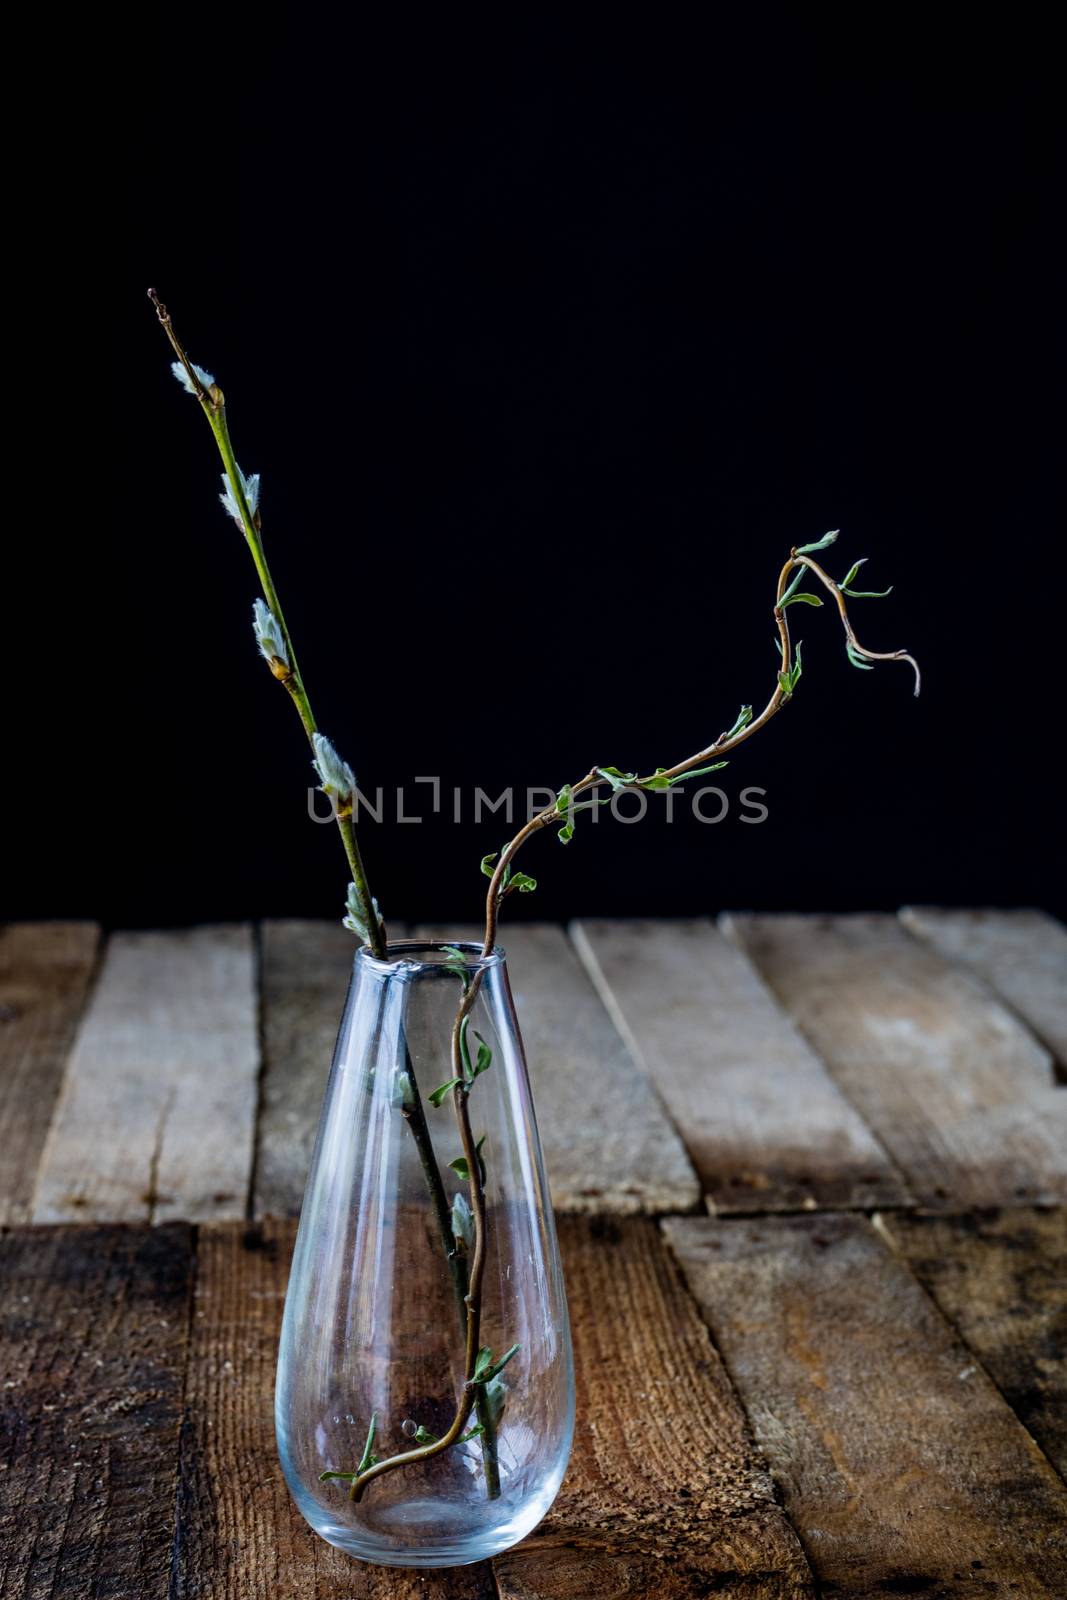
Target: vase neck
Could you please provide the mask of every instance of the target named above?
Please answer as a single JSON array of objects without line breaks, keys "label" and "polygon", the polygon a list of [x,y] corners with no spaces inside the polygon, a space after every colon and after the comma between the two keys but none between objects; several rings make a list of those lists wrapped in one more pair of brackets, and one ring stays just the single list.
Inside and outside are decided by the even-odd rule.
[{"label": "vase neck", "polygon": [[478,943],[423,940],[390,942],[385,958],[375,956],[368,945],[360,947],[354,957],[354,975],[365,985],[381,984],[386,985],[454,981],[458,976],[468,983],[475,978],[506,967],[506,952],[498,946],[486,956]]}]

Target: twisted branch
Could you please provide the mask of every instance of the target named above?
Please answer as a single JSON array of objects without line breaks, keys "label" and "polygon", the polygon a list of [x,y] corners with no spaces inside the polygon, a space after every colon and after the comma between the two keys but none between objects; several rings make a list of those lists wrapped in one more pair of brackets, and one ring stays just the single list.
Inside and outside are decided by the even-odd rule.
[{"label": "twisted branch", "polygon": [[[453,1422],[444,1436],[430,1444],[389,1457],[360,1473],[352,1482],[351,1498],[358,1502],[371,1480],[385,1473],[436,1456],[457,1441],[470,1414],[476,1387],[473,1382],[480,1326],[482,1278],[486,1247],[485,1205],[480,1165],[468,1114],[469,1085],[464,1080],[461,1045],[462,1028],[474,1002],[483,975],[479,971],[466,987],[452,1029],[453,1070],[457,1079],[453,1100],[469,1171],[471,1203],[474,1222],[474,1247],[466,1305],[467,1310],[464,1381]],[[738,728],[723,733],[711,744],[674,765],[621,786],[640,790],[651,783],[660,788],[716,756],[720,757],[744,743],[769,722],[793,696],[793,669],[797,668],[787,615],[789,577],[797,568],[810,570],[834,599],[844,628],[847,648],[869,661],[896,660],[909,662],[915,673],[917,695],[920,687],[919,668],[908,651],[873,652],[859,642],[849,618],[844,590],[810,555],[794,548],[779,573],[774,610],[782,659],[776,686],[762,712]],[[564,825],[573,815],[575,798],[599,790],[607,781],[596,766],[570,788],[569,804],[561,810],[558,802],[533,816],[501,851],[487,891],[483,957],[488,957],[494,949],[501,905],[508,892],[509,870],[523,844],[545,828]]]},{"label": "twisted branch", "polygon": [[[762,712],[737,731],[723,732],[713,743],[660,772],[624,785],[637,790],[645,788],[654,778],[659,787],[714,757],[722,757],[752,737],[772,719],[792,697],[792,690],[784,688],[781,676],[790,674],[795,664],[786,607],[782,603],[791,573],[801,567],[811,571],[835,601],[845,632],[846,646],[867,661],[906,661],[914,670],[916,696],[920,688],[920,673],[916,661],[907,651],[875,652],[860,644],[849,618],[844,591],[812,557],[794,548],[781,570],[777,584],[774,614],[780,641],[781,667],[777,684]],[[596,791],[606,784],[599,768],[595,767],[570,788],[571,804],[562,811],[555,804],[532,817],[500,853],[487,892],[483,955],[490,955],[495,945],[500,909],[506,894],[510,868],[523,845],[542,829],[565,824],[573,813],[573,798]]]}]

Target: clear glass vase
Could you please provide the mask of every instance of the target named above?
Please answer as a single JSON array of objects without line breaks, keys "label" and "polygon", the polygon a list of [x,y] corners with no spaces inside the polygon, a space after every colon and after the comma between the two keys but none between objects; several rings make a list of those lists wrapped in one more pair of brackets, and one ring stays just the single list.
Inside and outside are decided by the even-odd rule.
[{"label": "clear glass vase", "polygon": [[[276,1393],[277,1438],[283,1471],[302,1514],[320,1536],[353,1556],[385,1565],[441,1568],[500,1554],[530,1532],[550,1507],[563,1477],[573,1432],[574,1386],[569,1326],[558,1249],[524,1058],[502,951],[483,959],[477,947],[406,943],[391,946],[388,961],[357,953],[306,1189],[284,1313]],[[394,1467],[380,1465],[403,1453],[412,1458]]]}]

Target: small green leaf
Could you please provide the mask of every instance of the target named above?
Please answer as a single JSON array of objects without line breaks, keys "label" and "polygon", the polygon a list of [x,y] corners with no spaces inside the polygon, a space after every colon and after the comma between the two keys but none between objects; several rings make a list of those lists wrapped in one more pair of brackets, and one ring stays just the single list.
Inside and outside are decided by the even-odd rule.
[{"label": "small green leaf", "polygon": [[319,1481],[323,1482],[331,1480],[340,1480],[352,1482],[360,1475],[356,1472],[350,1472],[334,1470],[323,1471],[319,1475]]},{"label": "small green leaf", "polygon": [[636,773],[623,773],[616,767],[601,767],[597,769],[598,774],[610,784],[613,790],[618,791],[636,782],[637,777]]},{"label": "small green leaf", "polygon": [[377,1412],[373,1410],[370,1422],[363,1454],[357,1469],[357,1473],[362,1473],[375,1464],[376,1459],[373,1453],[373,1447],[377,1430]]},{"label": "small green leaf", "polygon": [[490,878],[494,876],[495,869],[493,865],[499,852],[492,852],[483,856],[481,863],[481,870],[483,874]]},{"label": "small green leaf", "polygon": [[567,821],[558,831],[557,837],[561,843],[568,844],[572,838],[574,833],[574,825],[573,821]]},{"label": "small green leaf", "polygon": [[473,1075],[468,1039],[468,1032],[470,1024],[470,1018],[468,1013],[461,1020],[459,1030],[459,1047],[462,1071],[464,1079],[469,1082]]},{"label": "small green leaf", "polygon": [[498,1361],[489,1364],[478,1380],[476,1371],[476,1381],[489,1382],[497,1377],[521,1348],[519,1344],[514,1344]]},{"label": "small green leaf", "polygon": [[441,946],[443,954],[450,958],[444,963],[445,970],[459,979],[466,987],[469,981],[469,974],[465,955],[457,946]]},{"label": "small green leaf", "polygon": [[435,1108],[439,1108],[445,1098],[455,1087],[463,1085],[464,1081],[461,1077],[454,1077],[430,1093],[428,1099]]},{"label": "small green leaf", "polygon": [[[466,1155],[456,1158],[448,1164],[461,1180],[470,1181],[470,1170]],[[477,1142],[476,1149],[481,1168],[481,1178],[484,1185],[485,1179],[485,1164],[480,1155],[487,1136],[483,1135]]]},{"label": "small green leaf", "polygon": [[799,565],[789,585],[784,591],[780,599],[777,603],[777,607],[784,607],[797,589],[804,576],[807,569],[803,565]]},{"label": "small green leaf", "polygon": [[653,791],[660,791],[668,789],[671,785],[671,780],[663,775],[667,769],[660,767],[649,777],[641,780],[640,786],[646,790]]},{"label": "small green leaf", "polygon": [[823,536],[819,541],[797,548],[797,554],[811,554],[826,548],[833,544],[838,537],[840,530],[832,530]]},{"label": "small green leaf", "polygon": [[512,892],[531,893],[537,889],[537,880],[524,872],[517,872],[512,877],[509,887]]},{"label": "small green leaf", "polygon": [[[741,709],[735,722],[725,737],[730,739],[746,728],[753,718],[753,709],[751,705],[744,705]],[[780,648],[780,641],[776,641],[776,648]]]},{"label": "small green leaf", "polygon": [[795,647],[793,666],[786,671],[779,672],[778,677],[779,687],[784,695],[791,696],[794,692],[802,672],[801,650],[803,641],[798,641]]},{"label": "small green leaf", "polygon": [[724,760],[713,764],[699,768],[689,770],[670,779],[668,786],[672,787],[689,779],[698,777],[721,769],[728,765],[728,761]]},{"label": "small green leaf", "polygon": [[508,1389],[506,1383],[501,1378],[495,1378],[486,1383],[485,1393],[490,1424],[495,1427],[498,1423],[505,1407]]},{"label": "small green leaf", "polygon": [[438,1439],[437,1435],[432,1433],[420,1424],[418,1427],[414,1436],[414,1440],[417,1445],[427,1445],[436,1443]]},{"label": "small green leaf", "polygon": [[823,602],[819,596],[805,592],[790,594],[788,599],[784,598],[780,605],[780,609],[784,609],[792,603],[803,603],[816,606],[822,606]]},{"label": "small green leaf", "polygon": [[556,798],[555,807],[556,812],[560,814],[566,814],[570,808],[572,800],[572,788],[571,784],[567,783],[563,785]]},{"label": "small green leaf", "polygon": [[481,1424],[477,1424],[462,1435],[457,1442],[461,1444],[467,1442],[476,1438],[483,1434],[485,1430]]},{"label": "small green leaf", "polygon": [[470,971],[467,967],[467,958],[457,944],[442,944],[442,955],[446,955],[445,972],[453,974],[453,978],[458,978],[464,989],[470,984]]},{"label": "small green leaf", "polygon": [[850,643],[846,643],[846,654],[851,664],[855,667],[861,670],[874,670],[873,664],[866,661],[859,654]]},{"label": "small green leaf", "polygon": [[892,592],[892,585],[885,591],[854,591],[850,586],[856,577],[861,566],[865,564],[868,558],[861,558],[854,563],[845,577],[838,586],[841,593],[846,595],[850,598],[884,598]]},{"label": "small green leaf", "polygon": [[479,1041],[476,1060],[470,1075],[471,1080],[487,1070],[492,1063],[493,1053],[480,1034],[475,1031],[475,1036]]},{"label": "small green leaf", "polygon": [[476,1383],[482,1381],[482,1377],[488,1370],[492,1364],[492,1352],[491,1347],[481,1347],[477,1354],[471,1381]]}]

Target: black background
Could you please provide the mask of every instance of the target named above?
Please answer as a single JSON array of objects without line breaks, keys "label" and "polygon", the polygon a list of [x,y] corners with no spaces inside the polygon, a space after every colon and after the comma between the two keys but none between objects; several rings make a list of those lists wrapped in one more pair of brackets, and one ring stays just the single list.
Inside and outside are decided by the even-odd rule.
[{"label": "black background", "polygon": [[[542,882],[516,914],[686,914],[726,907],[892,907],[907,901],[1064,905],[1058,765],[1067,677],[1054,501],[1056,218],[1052,46],[1035,12],[981,25],[974,11],[850,8],[753,10],[747,22],[613,13],[578,23],[573,12],[392,14],[349,31],[311,9],[228,36],[145,31],[82,125],[79,284],[92,284],[94,335],[67,323],[49,383],[50,447],[12,620],[19,658],[7,894],[12,915],[94,915],[111,924],[165,924],[262,914],[337,914],[346,878],[334,832],[306,821],[307,754],[291,707],[255,653],[249,623],[255,581],[244,544],[216,502],[218,460],[198,406],[177,387],[144,288],[157,285],[194,357],[221,381],[241,465],[264,475],[263,531],[317,714],[370,791],[437,773],[447,789],[562,784],[597,762],[647,770],[698,749],[774,686],[772,590],[788,547],[842,528],[828,565],[838,578],[857,556],[888,600],[855,602],[855,620],[872,648],[911,647],[925,668],[918,702],[905,667],[849,668],[833,613],[797,608],[806,671],[794,703],[719,776],[734,803],[718,827],[691,822],[581,825],[569,850],[542,838],[524,863]],[[505,837],[497,820],[457,827],[445,818],[366,829],[365,852],[384,911],[395,917],[477,917],[480,856]],[[768,822],[741,825],[736,796],[746,783],[767,789]]]}]

